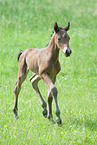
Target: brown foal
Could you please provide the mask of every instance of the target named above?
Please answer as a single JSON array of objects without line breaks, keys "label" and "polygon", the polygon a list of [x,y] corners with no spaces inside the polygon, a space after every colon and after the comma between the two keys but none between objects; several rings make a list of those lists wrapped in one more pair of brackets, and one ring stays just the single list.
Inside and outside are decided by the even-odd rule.
[{"label": "brown foal", "polygon": [[[61,70],[59,60],[59,50],[63,51],[66,57],[70,56],[71,52],[71,50],[69,46],[69,42],[70,38],[67,33],[70,27],[70,23],[68,23],[68,25],[63,28],[58,26],[56,22],[54,25],[54,32],[50,41],[47,47],[42,49],[34,49],[36,48],[28,49],[24,50],[26,51],[22,51],[18,54],[19,64],[19,69],[17,81],[15,85],[14,92],[15,98],[13,112],[15,116],[15,118],[18,118],[18,106],[17,108],[18,102],[18,96],[20,92],[22,83],[26,79],[28,70],[30,69],[30,70],[35,73],[29,79],[40,100],[42,108],[43,108],[43,116],[47,116],[49,120],[53,123],[55,123],[53,118],[52,111],[52,100],[54,100],[55,106],[56,121],[58,125],[62,125],[62,122],[60,116],[60,111],[58,106],[57,97],[57,89],[54,84],[56,80],[56,76],[59,72]],[[38,82],[42,79],[44,82],[48,87],[48,95],[47,99],[48,105],[48,112],[47,109],[47,105],[42,96],[40,92],[38,86]]]}]

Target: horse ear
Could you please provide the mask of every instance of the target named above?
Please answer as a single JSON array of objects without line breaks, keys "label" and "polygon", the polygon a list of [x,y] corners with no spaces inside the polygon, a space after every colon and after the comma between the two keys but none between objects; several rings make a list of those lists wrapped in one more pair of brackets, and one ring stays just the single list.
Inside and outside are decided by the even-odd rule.
[{"label": "horse ear", "polygon": [[54,27],[54,31],[57,33],[59,30],[59,26],[58,28],[57,22],[55,22]]},{"label": "horse ear", "polygon": [[63,28],[67,31],[70,29],[70,22],[68,22],[68,25]]}]

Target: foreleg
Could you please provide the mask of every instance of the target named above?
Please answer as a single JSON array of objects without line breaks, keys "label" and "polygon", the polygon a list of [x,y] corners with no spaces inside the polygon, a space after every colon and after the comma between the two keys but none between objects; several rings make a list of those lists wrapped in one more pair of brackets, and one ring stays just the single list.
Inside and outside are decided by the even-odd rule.
[{"label": "foreleg", "polygon": [[[55,108],[56,120],[58,124],[59,125],[63,124],[62,123],[60,116],[60,111],[58,106],[57,97],[57,92],[58,94],[57,89],[52,82],[47,74],[43,74],[40,76],[41,78],[45,83],[48,87],[49,88],[49,92],[51,92],[51,96],[53,97],[55,105]],[[49,98],[48,98],[50,102],[49,105],[49,109],[51,109],[51,99],[49,95]],[[50,113],[50,110],[49,111]]]}]

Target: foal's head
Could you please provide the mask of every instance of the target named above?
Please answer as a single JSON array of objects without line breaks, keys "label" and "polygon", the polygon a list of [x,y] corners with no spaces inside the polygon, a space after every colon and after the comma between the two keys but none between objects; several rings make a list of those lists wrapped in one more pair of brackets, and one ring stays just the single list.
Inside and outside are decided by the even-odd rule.
[{"label": "foal's head", "polygon": [[69,46],[69,42],[70,38],[68,34],[67,33],[67,32],[70,28],[70,24],[68,21],[68,25],[63,28],[62,27],[58,27],[57,23],[55,21],[54,28],[55,38],[55,42],[57,46],[60,50],[62,50],[66,57],[70,56],[71,52],[72,52]]}]

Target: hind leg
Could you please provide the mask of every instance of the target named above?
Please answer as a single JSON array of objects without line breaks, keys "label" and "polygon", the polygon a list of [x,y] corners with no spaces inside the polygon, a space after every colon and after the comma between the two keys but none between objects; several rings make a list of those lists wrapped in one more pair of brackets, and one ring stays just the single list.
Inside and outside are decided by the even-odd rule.
[{"label": "hind leg", "polygon": [[18,118],[18,96],[20,92],[21,88],[21,86],[23,82],[26,78],[27,74],[27,68],[26,64],[22,63],[20,64],[19,65],[19,69],[17,81],[15,84],[14,93],[15,98],[14,102],[14,106],[12,111],[13,111],[15,118],[19,119]]},{"label": "hind leg", "polygon": [[31,82],[33,88],[36,92],[40,100],[42,108],[43,108],[43,116],[46,117],[47,115],[47,111],[46,107],[47,109],[47,105],[42,96],[38,87],[38,82],[40,81],[40,77],[36,74],[32,75],[34,76],[30,76],[32,77],[29,79]]}]

